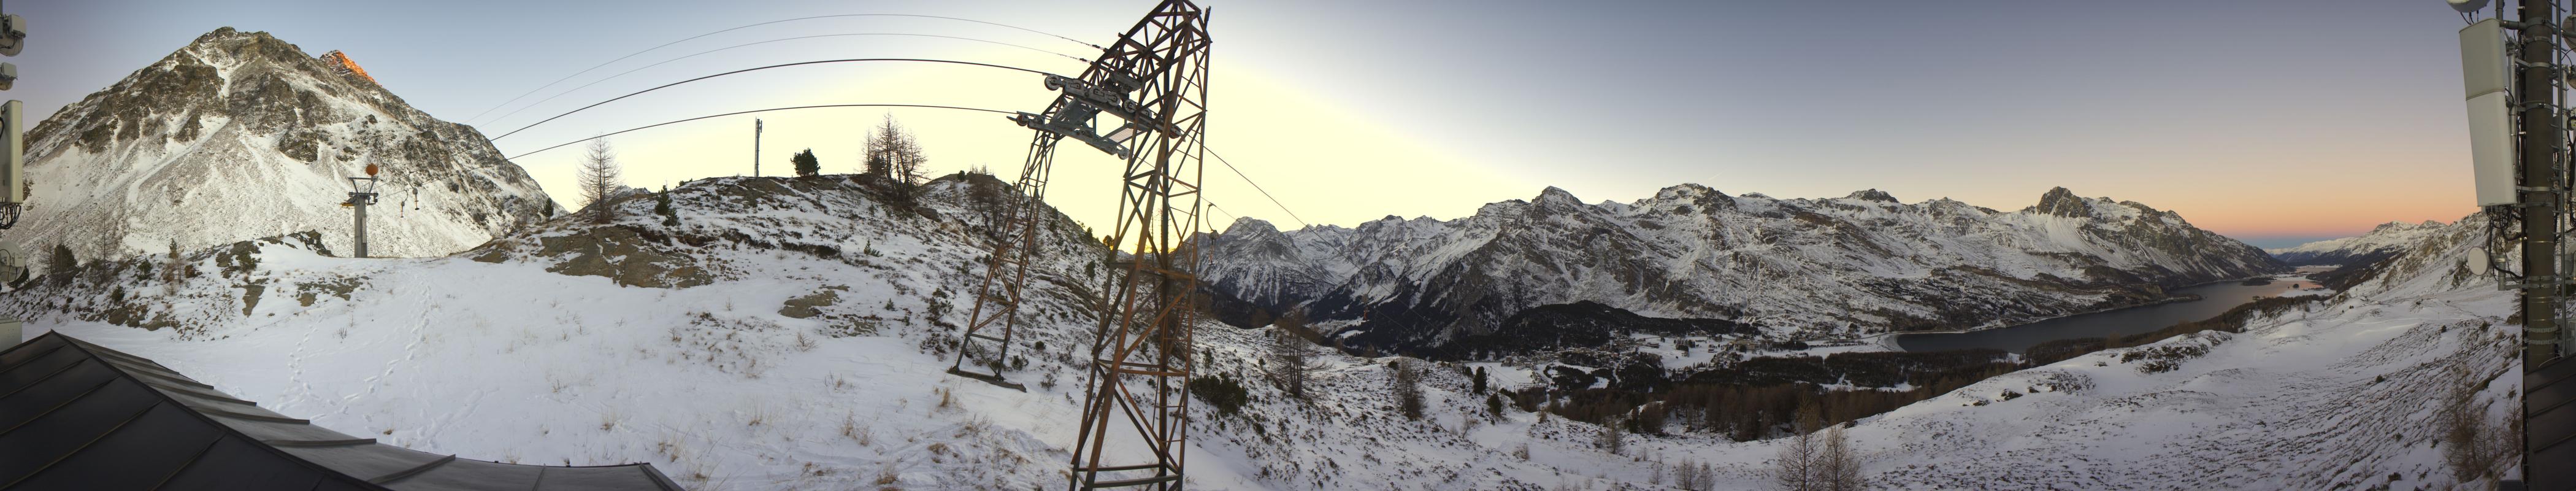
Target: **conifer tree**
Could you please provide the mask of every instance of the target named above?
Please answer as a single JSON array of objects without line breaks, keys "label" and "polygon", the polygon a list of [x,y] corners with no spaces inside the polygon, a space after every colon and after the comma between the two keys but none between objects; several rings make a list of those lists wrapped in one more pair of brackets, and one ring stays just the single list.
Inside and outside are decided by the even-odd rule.
[{"label": "conifer tree", "polygon": [[802,177],[811,177],[819,174],[819,161],[810,148],[794,154],[791,159],[795,173]]}]

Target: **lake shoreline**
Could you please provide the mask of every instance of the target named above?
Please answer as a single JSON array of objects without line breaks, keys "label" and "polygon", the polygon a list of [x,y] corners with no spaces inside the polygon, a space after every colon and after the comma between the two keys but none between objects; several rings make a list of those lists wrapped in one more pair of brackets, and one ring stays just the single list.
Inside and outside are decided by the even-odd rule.
[{"label": "lake shoreline", "polygon": [[[1914,339],[1916,347],[1908,349],[1907,336],[1947,337],[1952,336],[1977,336],[1984,339],[1943,339],[1944,344],[1993,344],[2006,351],[2018,353],[2038,344],[2053,340],[2130,334],[2164,327],[2176,323],[2202,320],[2223,314],[2227,309],[2267,297],[2274,297],[2305,290],[2298,286],[2318,284],[2306,275],[2314,272],[2302,267],[2291,272],[2214,280],[2172,289],[2174,295],[2155,301],[2107,309],[2062,315],[2003,326],[1963,330],[1917,331],[1883,333],[1858,340],[1892,351],[1921,352],[1976,348],[1985,346],[1924,346],[1923,339]],[[2223,306],[2203,306],[2204,312],[2178,314],[2157,309],[2191,304],[2211,299],[2222,291],[2226,294],[2241,294],[2251,291],[2261,292]],[[2243,283],[2258,278],[2273,280],[2263,285],[2247,285]],[[2106,321],[2097,323],[2079,322],[2075,319],[2099,317]],[[2122,320],[2123,315],[2144,318]]]}]

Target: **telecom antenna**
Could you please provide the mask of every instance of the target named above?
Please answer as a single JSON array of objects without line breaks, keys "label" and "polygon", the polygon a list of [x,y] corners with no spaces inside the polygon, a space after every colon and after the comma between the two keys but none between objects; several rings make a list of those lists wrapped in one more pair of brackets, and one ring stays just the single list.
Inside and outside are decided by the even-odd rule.
[{"label": "telecom antenna", "polygon": [[[2489,221],[2486,248],[2489,268],[2497,273],[2499,289],[2519,291],[2523,339],[2521,400],[2523,473],[2503,480],[2506,489],[2576,490],[2576,456],[2576,364],[2563,356],[2572,344],[2565,314],[2570,286],[2576,284],[2565,269],[2569,252],[2562,239],[2569,224],[2570,183],[2568,169],[2565,83],[2571,75],[2559,40],[2566,35],[2556,1],[2521,1],[2515,10],[2519,22],[2504,22],[2502,4],[2491,18],[2474,21],[2459,31],[2476,199]],[[2447,0],[2466,19],[2472,19],[2486,4],[2486,0]],[[2514,272],[2505,256],[2519,248],[2522,269]]]},{"label": "telecom antenna", "polygon": [[[26,117],[23,102],[16,100],[9,100],[0,104],[0,187],[5,187],[0,193],[0,229],[8,229],[16,224],[26,200],[24,170],[26,135],[30,133],[24,124]],[[17,15],[0,14],[0,56],[14,57],[21,53],[25,44],[27,20]],[[13,87],[18,74],[15,64],[0,63],[0,90],[7,90]],[[7,340],[14,343],[15,337]]]},{"label": "telecom antenna", "polygon": [[[1111,263],[1090,356],[1088,390],[1071,461],[1071,490],[1135,487],[1165,491],[1182,487],[1189,404],[1186,382],[1192,371],[1196,249],[1184,245],[1200,227],[1209,45],[1206,10],[1187,0],[1165,0],[1110,46],[1078,77],[1047,76],[1043,86],[1062,92],[1043,113],[1018,113],[1011,120],[1036,131],[1004,229],[994,233],[994,251],[950,373],[1025,391],[1002,376],[1045,210],[1043,198],[1056,144],[1067,136],[1125,161],[1116,227],[1109,245],[1132,244],[1133,252]],[[1119,124],[1103,135],[1101,115],[1112,116]]]}]

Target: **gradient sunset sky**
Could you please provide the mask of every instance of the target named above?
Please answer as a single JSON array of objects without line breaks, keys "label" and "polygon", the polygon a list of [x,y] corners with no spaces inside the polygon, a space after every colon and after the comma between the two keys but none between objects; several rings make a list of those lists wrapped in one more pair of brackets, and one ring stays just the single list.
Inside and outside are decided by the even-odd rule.
[{"label": "gradient sunset sky", "polygon": [[[1876,187],[1909,202],[1945,197],[2008,211],[2030,206],[2051,186],[2178,211],[2196,225],[2269,248],[2360,233],[2384,221],[2454,220],[2472,211],[2455,32],[2463,22],[2437,0],[1804,2],[1445,2],[1209,0],[1215,61],[1209,143],[1310,223],[1349,225],[1386,216],[1456,218],[1492,201],[1529,198],[1554,185],[1587,200],[1634,200],[1680,182],[1781,197],[1832,197]],[[869,17],[788,22],[718,34],[634,56],[503,106],[504,101],[572,73],[652,46],[725,28],[804,16],[869,13],[951,16],[1002,23],[1106,45],[1155,1],[442,2],[23,0],[0,6],[33,24],[14,97],[40,116],[107,86],[219,26],[272,33],[314,55],[341,49],[414,107],[498,135],[563,111],[655,85],[746,67],[831,58],[920,57],[989,62],[1071,75],[1082,63],[1049,53],[1090,56],[1096,48],[1011,28],[941,19]],[[846,64],[763,71],[677,87],[597,108],[494,142],[508,156],[642,124],[741,110],[830,103],[918,103],[1035,111],[1052,99],[1033,74],[964,67]],[[662,127],[613,138],[633,185],[652,187],[702,177],[750,173],[752,115]],[[1029,132],[990,114],[905,108],[890,113],[919,130],[938,174],[979,165],[1011,178],[1024,158]],[[786,174],[790,152],[814,148],[828,172],[855,172],[862,133],[889,110],[828,109],[766,114],[762,173]],[[1103,225],[1114,199],[1113,160],[1080,146],[1063,147],[1049,200],[1087,222]],[[1294,228],[1298,223],[1220,167],[1207,175],[1219,222],[1239,213]],[[518,159],[558,199],[567,201],[578,145]],[[685,55],[781,38],[847,34],[736,47],[608,77]],[[985,42],[883,34],[957,35]],[[540,105],[520,106],[596,81]]]}]

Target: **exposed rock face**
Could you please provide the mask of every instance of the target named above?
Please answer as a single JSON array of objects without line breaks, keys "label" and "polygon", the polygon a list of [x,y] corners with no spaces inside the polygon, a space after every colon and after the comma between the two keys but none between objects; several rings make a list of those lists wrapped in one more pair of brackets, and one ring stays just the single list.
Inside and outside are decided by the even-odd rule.
[{"label": "exposed rock face", "polygon": [[551,214],[553,203],[523,170],[506,160],[473,128],[433,119],[372,82],[343,55],[332,60],[314,57],[265,33],[222,28],[41,121],[32,130],[28,170],[34,189],[26,214],[12,237],[36,251],[63,243],[85,260],[167,252],[174,241],[182,251],[305,230],[319,231],[326,242],[345,251],[350,243],[351,213],[339,206],[369,163],[382,167],[379,207],[370,211],[370,252],[379,256],[429,256],[455,252]]},{"label": "exposed rock face", "polygon": [[2082,198],[2060,187],[2044,194],[2039,205],[2017,212],[2002,212],[1945,199],[1906,204],[1872,189],[1833,199],[1776,199],[1757,194],[1729,196],[1704,186],[1681,184],[1632,203],[1585,204],[1561,189],[1549,188],[1535,200],[1491,203],[1470,217],[1447,221],[1390,217],[1351,228],[1324,226],[1282,233],[1257,220],[1241,220],[1203,245],[1212,256],[1202,278],[1214,293],[1244,300],[1241,306],[1302,313],[1314,321],[1336,321],[1349,342],[1418,351],[1509,328],[1503,320],[1534,306],[1588,302],[1654,317],[1715,319],[1756,326],[1777,336],[1810,338],[1922,329],[1982,328],[2164,299],[2166,288],[2281,271],[2285,267],[2258,249],[2191,226],[2176,214],[2136,203]]},{"label": "exposed rock face", "polygon": [[321,57],[325,63],[331,64],[335,71],[344,75],[348,75],[363,79],[372,84],[377,83],[366,71],[341,51],[336,50],[326,53]]},{"label": "exposed rock face", "polygon": [[2043,195],[2039,203],[2024,211],[2058,216],[2082,218],[2089,216],[2091,205],[2071,191],[2063,187],[2055,187]]}]

